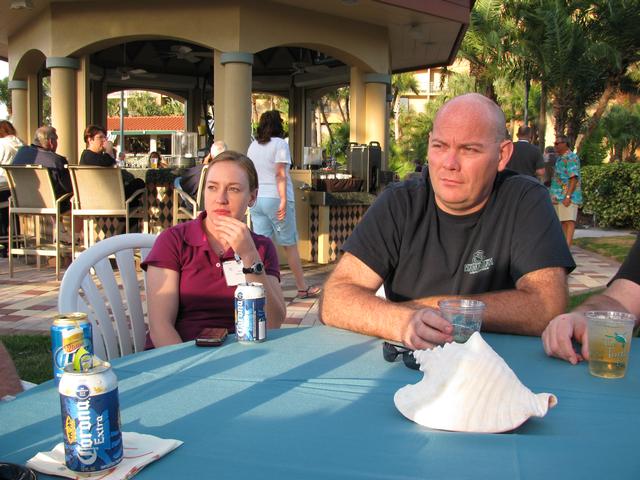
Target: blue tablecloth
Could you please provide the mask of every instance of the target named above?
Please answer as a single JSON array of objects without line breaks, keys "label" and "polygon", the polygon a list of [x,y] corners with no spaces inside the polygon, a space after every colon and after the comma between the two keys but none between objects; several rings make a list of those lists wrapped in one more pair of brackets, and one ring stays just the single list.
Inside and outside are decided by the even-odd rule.
[{"label": "blue tablecloth", "polygon": [[[590,375],[586,364],[575,366],[545,356],[539,338],[483,334],[531,391],[556,393],[560,403],[543,419],[535,418],[508,434],[468,434],[430,430],[407,420],[394,408],[393,395],[400,386],[420,380],[422,373],[407,369],[400,361],[392,364],[383,361],[380,340],[326,327],[270,331],[267,343],[249,346],[239,345],[231,337],[222,348],[199,348],[190,343],[129,356],[114,362],[119,381],[122,429],[183,440],[185,445],[143,470],[137,478],[228,478],[323,479],[334,478],[535,479],[640,478],[640,383],[640,345],[634,340],[631,365],[624,380],[603,380]],[[58,395],[51,381],[21,395],[17,400],[0,405],[0,460],[22,463],[39,451],[49,450],[62,439]]]}]

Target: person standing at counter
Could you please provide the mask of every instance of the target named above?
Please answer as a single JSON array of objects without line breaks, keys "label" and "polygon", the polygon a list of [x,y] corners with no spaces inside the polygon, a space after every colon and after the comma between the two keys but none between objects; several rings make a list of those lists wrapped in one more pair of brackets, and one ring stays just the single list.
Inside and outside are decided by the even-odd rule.
[{"label": "person standing at counter", "polygon": [[[265,291],[267,321],[270,328],[279,327],[284,320],[286,312],[283,294],[279,283],[280,279],[279,264],[276,250],[270,239],[251,232],[244,221],[246,209],[255,203],[258,190],[258,176],[251,160],[244,155],[233,151],[226,151],[212,160],[208,169],[205,187],[205,209],[197,219],[174,226],[160,234],[142,266],[147,272],[147,293],[150,331],[147,340],[147,349],[192,340],[206,327],[222,327],[234,332],[234,293],[237,284],[244,281],[262,283]],[[243,274],[237,275],[240,266]]]},{"label": "person standing at counter", "polygon": [[[108,143],[106,131],[103,127],[96,125],[88,125],[84,132],[84,139],[87,147],[82,153],[80,159],[80,165],[106,167],[116,167],[117,163],[115,158],[105,152]],[[145,188],[145,183],[142,179],[136,178],[130,173],[123,170],[121,171],[126,198],[128,198],[135,192],[140,189]]]},{"label": "person standing at counter", "polygon": [[298,291],[298,298],[316,297],[322,290],[317,286],[307,286],[304,276],[297,246],[298,236],[297,232],[293,186],[289,173],[291,162],[289,146],[283,138],[284,130],[279,111],[273,110],[262,113],[257,130],[257,139],[252,142],[246,154],[255,164],[261,186],[256,203],[251,209],[251,219],[253,230],[257,233],[274,239],[276,243],[284,248],[287,258],[287,262],[294,276]]}]

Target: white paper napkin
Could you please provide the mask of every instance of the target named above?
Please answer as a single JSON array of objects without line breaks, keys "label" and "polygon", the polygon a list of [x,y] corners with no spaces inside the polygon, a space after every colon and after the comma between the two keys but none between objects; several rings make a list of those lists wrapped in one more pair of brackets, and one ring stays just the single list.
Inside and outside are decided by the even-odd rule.
[{"label": "white paper napkin", "polygon": [[40,452],[28,461],[26,465],[30,468],[46,474],[66,477],[78,480],[90,478],[96,478],[108,480],[122,480],[129,479],[147,465],[165,455],[184,443],[180,440],[159,438],[151,435],[128,432],[122,432],[124,452],[122,461],[116,466],[110,469],[88,474],[84,474],[72,471],[66,467],[63,443],[59,443],[50,452]]}]

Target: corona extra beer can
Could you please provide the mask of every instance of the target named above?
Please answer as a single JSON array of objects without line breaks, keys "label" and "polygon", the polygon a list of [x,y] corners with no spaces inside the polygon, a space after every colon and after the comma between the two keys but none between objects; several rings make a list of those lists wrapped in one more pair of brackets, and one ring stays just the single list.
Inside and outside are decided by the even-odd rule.
[{"label": "corona extra beer can", "polygon": [[57,384],[63,372],[64,367],[71,362],[76,351],[82,348],[93,355],[92,328],[85,313],[78,312],[55,315],[51,328],[52,358],[54,378]]},{"label": "corona extra beer can", "polygon": [[239,342],[245,344],[249,344],[259,342],[266,340],[266,328],[265,297],[263,285],[260,283],[249,283],[245,284],[240,284],[235,291],[235,319],[236,337]]},{"label": "corona extra beer can", "polygon": [[93,361],[84,372],[76,370],[73,364],[67,365],[60,380],[59,389],[66,466],[72,471],[85,473],[106,470],[118,464],[123,459],[123,446],[121,433],[117,379],[108,362],[103,362],[93,356]]}]

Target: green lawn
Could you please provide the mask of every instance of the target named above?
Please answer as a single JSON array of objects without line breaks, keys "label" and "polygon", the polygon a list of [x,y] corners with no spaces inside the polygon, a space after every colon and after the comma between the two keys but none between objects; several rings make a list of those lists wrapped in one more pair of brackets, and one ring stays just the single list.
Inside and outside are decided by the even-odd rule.
[{"label": "green lawn", "polygon": [[0,335],[0,339],[10,353],[15,364],[21,379],[38,384],[53,378],[51,350],[51,341],[49,336],[41,335]]},{"label": "green lawn", "polygon": [[575,245],[585,249],[614,259],[622,263],[626,257],[628,252],[635,241],[635,237],[630,235],[623,236],[604,237],[584,238],[578,238],[574,240]]}]

